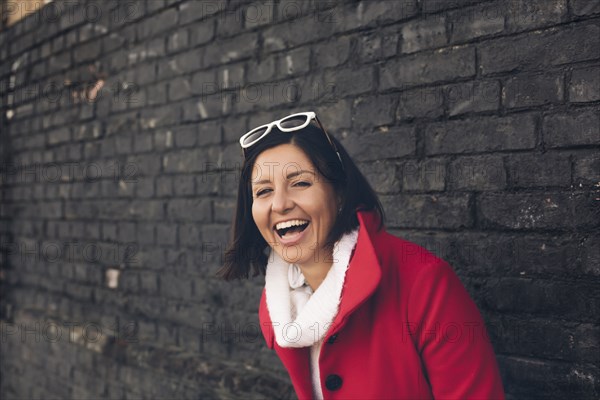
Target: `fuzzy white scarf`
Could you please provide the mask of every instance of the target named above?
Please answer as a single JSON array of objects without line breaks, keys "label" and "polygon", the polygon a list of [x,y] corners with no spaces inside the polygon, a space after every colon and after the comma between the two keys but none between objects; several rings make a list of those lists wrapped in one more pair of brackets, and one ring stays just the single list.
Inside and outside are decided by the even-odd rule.
[{"label": "fuzzy white scarf", "polygon": [[304,277],[298,267],[285,261],[271,249],[267,266],[265,282],[267,308],[270,314],[277,344],[281,347],[304,347],[311,346],[323,339],[338,311],[341,293],[350,259],[358,237],[358,229],[344,235],[334,244],[333,255],[333,264],[326,277],[313,294],[309,286],[304,286]]}]

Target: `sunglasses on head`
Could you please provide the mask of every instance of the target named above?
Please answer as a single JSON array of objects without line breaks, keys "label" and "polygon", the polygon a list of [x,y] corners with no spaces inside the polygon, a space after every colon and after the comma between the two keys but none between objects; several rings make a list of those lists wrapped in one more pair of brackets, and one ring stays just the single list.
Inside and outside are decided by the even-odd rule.
[{"label": "sunglasses on head", "polygon": [[245,150],[255,144],[268,135],[275,125],[281,132],[292,132],[304,129],[314,119],[326,137],[335,152],[343,167],[341,157],[335,145],[329,136],[314,112],[303,112],[292,114],[283,118],[255,128],[251,130],[242,136],[239,141],[245,158]]}]

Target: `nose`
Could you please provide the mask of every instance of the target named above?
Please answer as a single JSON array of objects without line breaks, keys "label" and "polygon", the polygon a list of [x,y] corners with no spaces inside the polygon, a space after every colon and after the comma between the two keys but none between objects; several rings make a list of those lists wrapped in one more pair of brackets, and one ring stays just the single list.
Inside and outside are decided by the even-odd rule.
[{"label": "nose", "polygon": [[283,214],[294,208],[294,201],[285,190],[276,190],[272,198],[273,199],[272,204],[272,211]]}]

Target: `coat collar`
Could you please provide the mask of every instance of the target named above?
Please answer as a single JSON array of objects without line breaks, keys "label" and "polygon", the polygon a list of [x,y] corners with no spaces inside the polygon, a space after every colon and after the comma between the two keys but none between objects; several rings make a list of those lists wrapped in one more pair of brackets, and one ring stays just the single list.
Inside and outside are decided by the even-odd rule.
[{"label": "coat collar", "polygon": [[377,231],[377,214],[373,212],[358,211],[357,215],[359,222],[360,228],[354,255],[351,260],[346,274],[339,311],[333,322],[332,327],[329,331],[327,337],[340,330],[349,314],[370,297],[380,283],[381,277],[381,267],[374,248],[373,241],[381,233]]},{"label": "coat collar", "polygon": [[[376,212],[358,211],[359,231],[354,254],[347,269],[338,312],[324,340],[339,331],[344,324],[349,314],[370,297],[378,286],[381,279],[381,266],[375,252],[373,243],[381,233],[377,231],[378,220]],[[259,316],[263,333],[269,347],[274,348],[274,333],[272,323],[265,300],[265,292],[264,289],[259,310]]]},{"label": "coat collar", "polygon": [[275,333],[275,338],[280,347],[304,347],[311,346],[322,339],[326,334],[326,327],[330,326],[338,311],[345,276],[353,250],[357,241],[358,229],[343,235],[335,244],[333,251],[333,263],[326,276],[315,293],[307,299],[306,304],[298,311],[297,315],[292,315],[292,309],[297,305],[292,298],[296,295],[310,295],[303,293],[302,289],[290,290],[289,272],[296,267],[283,259],[272,250],[267,267],[265,280],[266,300]]}]

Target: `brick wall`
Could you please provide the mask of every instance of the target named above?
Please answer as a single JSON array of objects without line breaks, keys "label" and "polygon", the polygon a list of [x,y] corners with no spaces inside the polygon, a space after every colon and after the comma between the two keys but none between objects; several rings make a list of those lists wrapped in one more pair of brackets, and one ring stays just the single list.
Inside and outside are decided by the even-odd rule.
[{"label": "brick wall", "polygon": [[[263,279],[226,284],[213,278],[228,238],[241,155],[237,140],[246,129],[298,110],[315,109],[328,129],[342,140],[380,194],[392,232],[423,245],[450,261],[480,308],[487,323],[509,398],[596,398],[600,395],[599,327],[600,69],[600,2],[596,0],[529,0],[275,1],[74,1],[54,1],[0,33],[1,155],[1,371],[1,398],[291,398],[295,396],[277,357],[264,346],[256,314]],[[17,2],[4,2],[5,13],[25,12]]]}]

